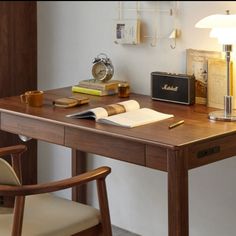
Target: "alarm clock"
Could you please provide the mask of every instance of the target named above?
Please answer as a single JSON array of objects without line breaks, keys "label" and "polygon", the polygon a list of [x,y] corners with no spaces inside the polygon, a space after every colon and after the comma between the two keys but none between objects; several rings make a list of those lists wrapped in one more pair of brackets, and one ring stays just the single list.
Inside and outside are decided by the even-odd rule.
[{"label": "alarm clock", "polygon": [[114,68],[110,59],[111,58],[108,58],[106,54],[102,53],[100,53],[93,61],[92,70],[92,74],[95,80],[103,82],[105,82],[109,81],[112,77],[114,73]]}]

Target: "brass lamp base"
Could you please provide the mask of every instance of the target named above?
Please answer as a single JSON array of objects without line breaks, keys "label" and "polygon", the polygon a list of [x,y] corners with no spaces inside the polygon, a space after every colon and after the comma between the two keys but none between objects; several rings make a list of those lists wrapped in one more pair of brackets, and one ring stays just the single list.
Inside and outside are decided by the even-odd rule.
[{"label": "brass lamp base", "polygon": [[233,122],[231,121],[236,121],[236,111],[233,111],[229,114],[228,114],[223,110],[219,111],[215,111],[208,114],[208,118],[211,120],[222,121],[228,121]]}]

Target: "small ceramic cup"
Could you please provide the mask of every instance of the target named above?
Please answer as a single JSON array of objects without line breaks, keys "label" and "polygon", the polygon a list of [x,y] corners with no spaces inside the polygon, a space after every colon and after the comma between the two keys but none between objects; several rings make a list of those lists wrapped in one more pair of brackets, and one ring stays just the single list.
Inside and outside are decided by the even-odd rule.
[{"label": "small ceramic cup", "polygon": [[43,96],[44,92],[43,91],[35,90],[33,91],[26,91],[24,94],[20,95],[21,101],[21,102],[30,105],[28,106],[37,107],[41,107],[43,104]]}]

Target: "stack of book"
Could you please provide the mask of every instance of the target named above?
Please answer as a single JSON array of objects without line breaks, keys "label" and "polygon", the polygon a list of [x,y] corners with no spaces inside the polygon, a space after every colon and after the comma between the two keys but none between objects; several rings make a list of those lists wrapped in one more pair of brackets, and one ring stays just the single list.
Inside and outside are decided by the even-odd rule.
[{"label": "stack of book", "polygon": [[124,81],[114,80],[110,80],[106,82],[97,81],[93,79],[87,79],[89,80],[84,80],[80,81],[78,85],[76,85],[72,86],[72,90],[73,92],[77,92],[87,94],[101,96],[113,95],[118,93],[118,84]]}]

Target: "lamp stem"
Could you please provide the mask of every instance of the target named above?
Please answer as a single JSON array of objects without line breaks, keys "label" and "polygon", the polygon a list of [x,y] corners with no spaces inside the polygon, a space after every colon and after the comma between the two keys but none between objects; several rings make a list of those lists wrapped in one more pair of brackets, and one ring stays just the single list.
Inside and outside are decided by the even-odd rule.
[{"label": "lamp stem", "polygon": [[226,53],[226,58],[227,72],[226,79],[227,77],[227,95],[224,96],[224,108],[225,116],[227,116],[231,115],[232,111],[232,97],[230,93],[231,84],[230,83],[230,53],[232,50],[232,45],[223,45],[223,49]]}]

